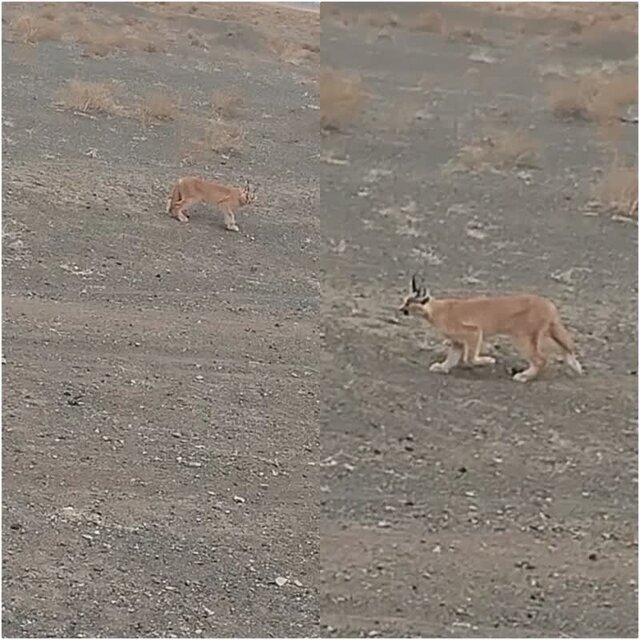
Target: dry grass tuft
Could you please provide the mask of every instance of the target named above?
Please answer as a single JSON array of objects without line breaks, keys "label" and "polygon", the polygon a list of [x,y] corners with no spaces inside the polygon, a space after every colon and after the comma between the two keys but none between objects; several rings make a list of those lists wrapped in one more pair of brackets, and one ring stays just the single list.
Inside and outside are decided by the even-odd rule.
[{"label": "dry grass tuft", "polygon": [[539,144],[526,131],[494,130],[478,140],[461,148],[457,157],[457,163],[467,169],[480,169],[486,167],[491,167],[503,169],[517,167],[533,167],[539,152]]},{"label": "dry grass tuft", "polygon": [[232,91],[215,91],[212,95],[212,107],[216,114],[228,118],[234,118],[238,116],[245,103],[243,96],[236,92]]},{"label": "dry grass tuft", "polygon": [[296,42],[279,38],[273,38],[268,41],[269,50],[280,59],[284,61],[295,65],[299,65],[304,62],[312,60],[318,56],[319,50],[319,46],[310,43]]},{"label": "dry grass tuft", "polygon": [[411,23],[414,29],[431,33],[444,34],[446,30],[446,24],[442,15],[438,12],[427,9],[423,9]]},{"label": "dry grass tuft", "polygon": [[208,150],[225,155],[239,155],[241,149],[243,137],[243,133],[241,128],[237,126],[228,124],[220,121],[211,120],[205,132],[204,147]]},{"label": "dry grass tuft", "polygon": [[321,123],[322,128],[330,130],[339,130],[356,118],[361,111],[364,99],[361,78],[357,75],[350,76],[335,70],[326,70],[321,73],[320,80],[320,101]]},{"label": "dry grass tuft", "polygon": [[10,26],[13,31],[20,40],[25,43],[31,43],[60,40],[63,34],[63,27],[48,15],[35,15],[28,13],[24,13],[19,15],[11,21]]},{"label": "dry grass tuft", "polygon": [[477,4],[479,9],[502,12],[526,20],[532,20],[530,25],[523,24],[522,29],[529,33],[566,35],[570,33],[590,35],[615,31],[637,33],[637,3],[610,3],[602,2],[594,3],[558,2],[513,2],[505,3],[483,2]]},{"label": "dry grass tuft", "polygon": [[161,121],[168,121],[174,119],[178,108],[176,99],[173,95],[161,90],[155,90],[146,94],[140,107],[140,114],[142,119],[145,124],[154,120]]},{"label": "dry grass tuft", "polygon": [[595,188],[594,195],[597,201],[609,212],[630,217],[637,217],[638,213],[638,165],[631,167],[623,164],[616,158],[601,181]]},{"label": "dry grass tuft", "polygon": [[118,107],[115,101],[114,96],[115,87],[113,84],[104,82],[88,82],[77,80],[71,80],[63,93],[63,101],[66,108],[85,113],[109,114],[118,111]]},{"label": "dry grass tuft", "polygon": [[573,82],[563,82],[552,85],[549,95],[549,104],[552,112],[556,117],[567,120],[579,119],[605,124],[620,116],[620,108],[637,102],[638,88],[638,82],[636,74],[622,74],[606,75],[602,73],[590,73]]},{"label": "dry grass tuft", "polygon": [[110,28],[100,25],[92,23],[80,23],[73,31],[73,36],[76,41],[84,46],[84,50],[87,55],[101,56],[105,56],[118,49],[125,49],[135,47],[134,39],[129,33],[122,28]]},{"label": "dry grass tuft", "polygon": [[395,13],[388,11],[382,11],[378,10],[376,11],[367,11],[358,13],[358,22],[365,25],[375,28],[396,27],[399,25],[399,21],[398,17]]},{"label": "dry grass tuft", "polygon": [[153,53],[164,50],[159,40],[149,29],[142,28],[137,25],[129,26],[123,25],[119,27],[107,27],[95,23],[79,21],[71,27],[71,33],[74,40],[83,46],[85,55],[105,56],[117,50],[142,51]]}]

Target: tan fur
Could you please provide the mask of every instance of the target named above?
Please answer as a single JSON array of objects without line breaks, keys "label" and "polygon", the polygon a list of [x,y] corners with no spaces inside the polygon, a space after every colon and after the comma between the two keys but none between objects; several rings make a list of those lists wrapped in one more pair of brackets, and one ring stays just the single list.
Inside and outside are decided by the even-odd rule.
[{"label": "tan fur", "polygon": [[541,348],[544,338],[550,338],[562,349],[565,363],[576,373],[581,374],[582,368],[575,355],[573,339],[561,321],[556,307],[549,299],[536,295],[511,295],[454,299],[434,299],[424,290],[417,289],[414,282],[414,292],[404,300],[400,309],[403,313],[421,316],[449,340],[449,349],[445,361],[433,364],[429,370],[438,372],[447,373],[461,362],[471,366],[492,364],[496,361],[492,357],[479,355],[484,339],[497,335],[509,336],[530,365],[527,370],[514,374],[514,381],[525,382],[534,379],[547,363],[547,357]]},{"label": "tan fur", "polygon": [[221,210],[224,216],[225,228],[231,231],[239,231],[235,218],[235,213],[238,209],[255,201],[255,191],[248,182],[244,188],[231,187],[218,182],[205,180],[197,177],[187,176],[178,179],[167,200],[166,212],[181,222],[189,222],[189,216],[187,210],[196,203],[203,202],[216,204]]}]

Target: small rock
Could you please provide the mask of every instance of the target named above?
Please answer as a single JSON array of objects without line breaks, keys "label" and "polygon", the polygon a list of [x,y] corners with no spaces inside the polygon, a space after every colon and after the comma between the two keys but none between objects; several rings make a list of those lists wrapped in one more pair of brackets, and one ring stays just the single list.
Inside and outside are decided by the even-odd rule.
[{"label": "small rock", "polygon": [[236,503],[242,504],[246,502],[246,501],[243,497],[239,496],[234,496],[233,499]]},{"label": "small rock", "polygon": [[275,578],[275,584],[280,587],[281,587],[287,584],[288,583],[288,579],[284,577],[279,576]]}]

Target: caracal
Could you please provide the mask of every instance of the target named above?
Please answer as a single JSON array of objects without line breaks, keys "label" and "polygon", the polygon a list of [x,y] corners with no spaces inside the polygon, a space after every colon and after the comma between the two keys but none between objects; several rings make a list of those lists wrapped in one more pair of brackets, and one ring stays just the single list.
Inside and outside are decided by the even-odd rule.
[{"label": "caracal", "polygon": [[253,203],[257,197],[254,189],[247,180],[245,187],[241,188],[227,186],[218,182],[205,180],[197,177],[187,176],[178,179],[167,200],[166,212],[181,222],[189,222],[188,208],[199,202],[215,203],[221,210],[224,216],[225,229],[232,231],[239,231],[235,218],[235,211],[241,207]]},{"label": "caracal", "polygon": [[412,279],[412,292],[405,299],[400,309],[405,315],[417,315],[426,320],[449,341],[449,348],[445,361],[431,364],[430,371],[447,373],[461,362],[469,366],[494,364],[495,358],[479,355],[484,339],[497,335],[508,336],[527,360],[529,368],[514,375],[513,379],[520,382],[527,382],[535,378],[547,363],[547,357],[541,348],[543,339],[549,337],[562,349],[564,362],[577,374],[582,374],[582,368],[576,357],[573,338],[561,322],[557,308],[551,301],[541,296],[529,294],[485,297],[434,299],[424,287],[418,287],[415,275]]}]

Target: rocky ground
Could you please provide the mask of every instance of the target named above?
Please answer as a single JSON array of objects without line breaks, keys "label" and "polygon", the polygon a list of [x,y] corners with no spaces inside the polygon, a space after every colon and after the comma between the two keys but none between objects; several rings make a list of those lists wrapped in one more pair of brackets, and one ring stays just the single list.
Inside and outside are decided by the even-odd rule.
[{"label": "rocky ground", "polygon": [[[327,243],[322,262],[322,296],[327,349],[323,394],[327,407],[321,423],[321,633],[332,636],[620,636],[637,637],[637,313],[637,226],[625,215],[595,204],[599,184],[610,169],[613,145],[621,161],[637,164],[636,125],[605,126],[583,119],[555,117],[548,101],[551,82],[572,86],[580,71],[598,71],[606,78],[638,73],[635,6],[599,6],[595,23],[586,9],[512,8],[433,5],[431,15],[403,6],[352,9],[323,3],[321,25],[322,65],[350,77],[349,91],[362,98],[322,105],[329,125],[323,137],[321,179],[322,224]],[[579,380],[559,364],[529,387],[511,381],[511,371],[525,365],[507,343],[499,340],[488,345],[499,360],[495,366],[443,376],[429,373],[428,364],[442,357],[441,340],[418,323],[395,314],[415,270],[423,274],[434,295],[532,290],[555,299],[567,324],[575,331],[586,375]]]},{"label": "rocky ground", "polygon": [[[3,420],[3,635],[17,637],[90,636],[306,636],[318,634],[318,522],[316,461],[318,448],[317,212],[319,188],[318,87],[319,16],[289,9],[247,5],[132,4],[3,6],[3,261],[4,271]],[[248,178],[258,185],[258,202],[238,215],[240,234],[225,232],[220,215],[202,204],[194,207],[190,225],[180,225],[163,214],[170,185],[181,174],[209,176],[235,185]]]}]

